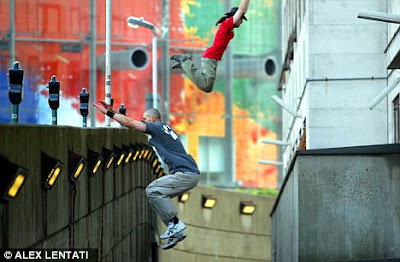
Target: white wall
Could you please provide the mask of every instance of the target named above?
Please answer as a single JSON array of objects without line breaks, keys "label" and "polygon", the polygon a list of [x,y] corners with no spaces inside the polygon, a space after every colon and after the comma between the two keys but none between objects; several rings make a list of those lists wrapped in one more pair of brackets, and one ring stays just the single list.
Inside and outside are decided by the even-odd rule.
[{"label": "white wall", "polygon": [[[300,20],[301,15],[293,11],[287,14],[283,13],[283,26],[290,26],[294,24],[292,20],[297,18],[297,41],[294,45],[294,57],[290,64],[290,69],[286,71],[282,94],[282,98],[288,106],[294,109],[301,108],[302,118],[297,118],[293,124],[293,117],[285,112],[282,116],[283,128],[283,140],[288,139],[291,145],[285,148],[283,155],[286,169],[297,147],[304,119],[306,119],[307,141],[307,149],[311,149],[376,144],[388,143],[388,103],[382,102],[373,110],[369,110],[369,102],[388,84],[387,79],[375,80],[362,80],[354,81],[355,78],[387,78],[385,50],[388,42],[388,32],[386,23],[357,19],[358,12],[363,9],[387,12],[387,2],[382,0],[305,0],[305,16]],[[282,0],[283,10],[291,10],[290,5],[297,7],[300,0]],[[292,28],[283,28],[283,50],[287,51],[287,44]],[[313,81],[326,78],[336,81]]]},{"label": "white wall", "polygon": [[[400,25],[396,24],[388,23],[388,42],[386,54],[386,61],[385,66],[388,66],[392,61],[395,56],[400,50],[400,36],[396,32]],[[388,109],[388,131],[389,143],[394,143],[394,134],[393,101],[400,92],[400,86],[399,85],[388,94],[388,98],[381,102],[383,103],[387,103]],[[400,15],[400,0],[388,0],[388,13]],[[400,77],[400,72],[397,68],[397,70],[389,70],[390,75],[388,84],[391,84],[396,78]]]}]

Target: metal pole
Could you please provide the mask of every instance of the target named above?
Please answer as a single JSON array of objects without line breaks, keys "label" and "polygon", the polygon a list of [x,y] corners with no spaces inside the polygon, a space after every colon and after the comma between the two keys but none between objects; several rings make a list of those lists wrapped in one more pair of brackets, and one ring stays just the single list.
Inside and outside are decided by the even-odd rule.
[{"label": "metal pole", "polygon": [[[96,103],[97,99],[96,92],[97,83],[96,70],[96,0],[91,0],[90,3],[90,30],[89,34],[90,44],[89,48],[90,64],[90,84],[89,88],[90,98],[90,104]],[[94,109],[90,115],[90,121],[91,127],[95,127],[96,123],[96,114]]]},{"label": "metal pole", "polygon": [[152,48],[152,55],[153,59],[152,66],[152,80],[153,98],[153,108],[154,108],[158,109],[157,104],[157,41],[156,30],[155,25],[152,30],[153,31]]},{"label": "metal pole", "polygon": [[[111,6],[112,0],[106,0],[106,48],[105,77],[105,102],[109,104],[111,104],[111,68],[110,64],[111,60],[111,19],[112,19],[111,14],[112,14],[111,10]],[[110,126],[110,118],[106,116],[105,119],[105,124],[106,126]]]},{"label": "metal pole", "polygon": [[10,33],[9,31],[10,37],[10,58],[9,63],[10,67],[12,67],[15,60],[15,2],[14,0],[10,0]]},{"label": "metal pole", "polygon": [[57,110],[52,110],[52,125],[57,125]]},{"label": "metal pole", "polygon": [[87,117],[85,116],[83,116],[83,127],[87,127]]},{"label": "metal pole", "polygon": [[[234,147],[233,130],[232,105],[233,97],[232,93],[233,75],[233,60],[232,49],[228,46],[224,54],[225,58],[225,70],[226,74],[225,81],[225,140],[225,181],[226,185],[232,184],[235,179],[234,168],[235,163],[234,156]],[[225,10],[230,10],[231,6],[231,0],[225,0]]]},{"label": "metal pole", "polygon": [[11,123],[18,123],[19,121],[19,105],[12,105],[12,112],[11,119]]},{"label": "metal pole", "polygon": [[170,14],[170,8],[169,10],[170,0],[163,0],[162,21],[162,39],[164,40],[163,51],[163,55],[164,59],[162,59],[164,66],[163,65],[164,71],[162,74],[163,78],[162,79],[162,84],[163,106],[162,110],[164,114],[163,119],[164,122],[169,123],[169,116],[170,94],[170,58],[169,60],[170,54],[169,50],[170,48],[169,34]]}]

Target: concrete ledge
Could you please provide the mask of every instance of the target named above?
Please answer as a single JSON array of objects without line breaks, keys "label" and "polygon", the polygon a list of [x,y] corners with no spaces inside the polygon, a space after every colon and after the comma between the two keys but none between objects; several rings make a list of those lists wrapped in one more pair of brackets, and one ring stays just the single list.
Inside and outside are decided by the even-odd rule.
[{"label": "concrete ledge", "polygon": [[330,148],[324,149],[302,150],[298,150],[295,155],[284,178],[283,182],[278,195],[272,208],[270,214],[272,216],[280,199],[281,194],[285,186],[290,174],[293,170],[294,165],[297,159],[297,156],[302,155],[368,155],[391,154],[400,154],[400,144],[385,144],[381,145],[377,145],[359,146],[352,147]]}]

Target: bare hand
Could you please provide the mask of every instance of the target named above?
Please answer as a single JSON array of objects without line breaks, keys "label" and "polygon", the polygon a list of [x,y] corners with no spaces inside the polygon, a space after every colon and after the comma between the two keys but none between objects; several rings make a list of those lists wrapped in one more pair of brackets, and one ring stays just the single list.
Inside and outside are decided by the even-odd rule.
[{"label": "bare hand", "polygon": [[94,107],[104,114],[106,114],[108,110],[106,108],[96,104],[93,104]]},{"label": "bare hand", "polygon": [[108,104],[104,101],[100,100],[99,102],[103,105],[103,107],[109,111],[113,111],[113,110],[110,104]]}]

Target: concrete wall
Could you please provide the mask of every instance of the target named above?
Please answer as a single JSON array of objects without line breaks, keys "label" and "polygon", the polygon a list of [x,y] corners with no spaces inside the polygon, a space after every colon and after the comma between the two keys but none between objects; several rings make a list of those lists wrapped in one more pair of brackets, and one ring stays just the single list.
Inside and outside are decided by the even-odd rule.
[{"label": "concrete wall", "polygon": [[273,233],[272,238],[272,251],[275,255],[275,261],[335,261],[371,259],[400,258],[400,145],[385,145],[336,149],[298,151],[296,160],[287,176],[278,198],[271,213]]},{"label": "concrete wall", "polygon": [[[384,52],[386,45],[387,23],[367,22],[357,18],[358,11],[364,9],[387,12],[387,5],[386,1],[366,0],[351,1],[323,0],[312,0],[310,4],[310,58],[310,78],[318,79],[325,78],[350,78],[387,77]],[[308,113],[307,117],[309,134],[307,138],[307,149],[311,149],[376,144],[387,143],[387,103],[382,103],[372,111],[368,107],[369,103],[387,85],[387,79],[381,80],[347,81],[334,81],[310,83],[308,91]],[[370,123],[374,123],[372,128]]]},{"label": "concrete wall", "polygon": [[[388,30],[386,56],[386,62],[383,66],[388,67],[395,61],[397,61],[395,68],[400,69],[399,59],[400,57],[400,36],[397,32],[398,28],[398,24],[387,23]],[[397,85],[388,95],[381,103],[388,103],[388,110],[389,118],[388,129],[389,143],[394,143],[394,119],[393,115],[394,109],[393,101],[400,93],[400,85]],[[389,0],[388,3],[388,13],[395,14],[399,14],[400,10],[400,1],[393,1]],[[400,77],[399,69],[390,71],[390,75],[388,85],[390,85],[396,78]]]},{"label": "concrete wall", "polygon": [[[230,262],[271,261],[270,244],[271,239],[270,220],[269,213],[275,199],[270,197],[251,195],[212,188],[198,186],[191,191],[189,200],[185,203],[176,203],[179,213],[179,218],[183,220],[187,226],[186,231],[188,235],[186,239],[177,245],[174,249],[165,251],[160,250],[160,262],[206,262],[213,261]],[[255,213],[251,216],[247,215],[240,215],[239,208],[240,201],[252,201],[257,205]],[[213,195],[217,200],[216,206],[212,209],[203,209],[201,206],[201,195]],[[164,231],[166,226],[160,225],[160,232]]]},{"label": "concrete wall", "polygon": [[[283,15],[283,19],[296,22],[283,22],[284,27],[292,27],[296,40],[292,43],[293,48],[284,49],[289,51],[293,50],[292,59],[284,64],[281,82],[283,101],[294,110],[301,109],[301,117],[294,120],[293,116],[284,111],[282,115],[283,140],[290,142],[290,146],[284,148],[283,156],[284,168],[286,172],[295,153],[298,148],[302,134],[306,133],[306,142],[307,149],[317,149],[324,148],[388,143],[391,135],[388,128],[393,118],[392,114],[388,115],[388,103],[382,102],[373,110],[369,110],[369,104],[388,83],[385,56],[384,52],[388,41],[387,32],[387,24],[374,21],[368,21],[357,18],[358,12],[363,9],[387,12],[388,8],[388,1],[376,0],[323,0],[295,1],[283,0],[282,5],[286,6],[293,5]],[[288,45],[290,35],[286,34],[283,39],[284,45]],[[305,10],[300,10],[301,5],[305,5]],[[283,28],[281,32],[286,32],[288,28]],[[291,57],[287,52],[283,57]],[[376,80],[369,80],[372,76]]]},{"label": "concrete wall", "polygon": [[[156,225],[155,215],[149,206],[144,189],[154,178],[149,164],[142,161],[131,163],[105,172],[101,170],[93,177],[88,177],[86,167],[76,183],[76,192],[68,180],[68,149],[87,158],[88,148],[100,153],[103,146],[110,149],[118,145],[138,142],[147,143],[147,138],[142,134],[128,129],[104,128],[88,129],[57,126],[37,126],[1,124],[0,129],[0,154],[10,161],[28,169],[28,177],[16,198],[7,204],[0,203],[0,248],[33,248],[98,249],[98,254],[101,261],[149,261],[154,254],[151,249]],[[42,189],[43,182],[40,165],[41,151],[58,159],[64,163],[64,168],[53,188],[48,191]]]}]

